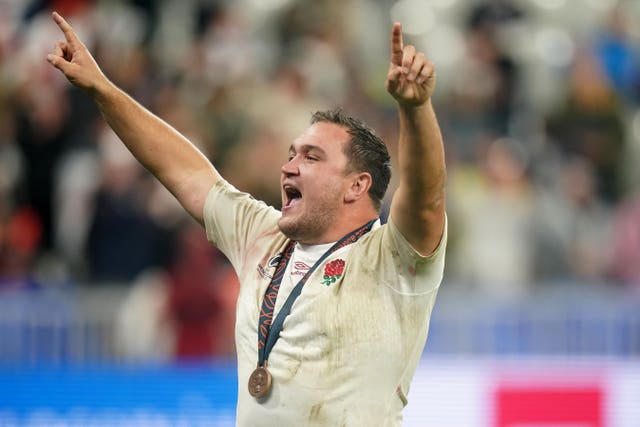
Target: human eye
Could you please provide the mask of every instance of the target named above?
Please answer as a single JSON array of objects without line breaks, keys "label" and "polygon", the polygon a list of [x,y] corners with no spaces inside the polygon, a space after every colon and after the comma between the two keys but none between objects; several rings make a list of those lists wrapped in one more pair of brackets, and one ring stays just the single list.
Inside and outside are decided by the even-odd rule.
[{"label": "human eye", "polygon": [[320,161],[321,159],[321,153],[314,149],[310,149],[304,152],[304,156],[305,160],[313,162]]}]

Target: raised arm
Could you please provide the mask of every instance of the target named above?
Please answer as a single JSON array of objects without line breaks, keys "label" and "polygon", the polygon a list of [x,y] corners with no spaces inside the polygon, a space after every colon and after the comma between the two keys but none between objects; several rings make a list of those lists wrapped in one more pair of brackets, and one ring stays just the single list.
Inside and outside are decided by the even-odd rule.
[{"label": "raised arm", "polygon": [[107,79],[86,47],[78,38],[70,25],[55,11],[52,17],[64,34],[65,40],[57,42],[53,52],[47,56],[47,60],[64,74],[71,83],[82,89],[93,98],[107,122],[139,162],[155,176],[179,201],[182,205],[198,222],[203,223],[202,213],[207,192],[220,177],[218,173],[205,156],[190,142],[172,127],[139,104]]},{"label": "raised arm", "polygon": [[399,185],[392,202],[390,215],[401,232],[415,249],[423,255],[429,255],[437,248],[443,233],[445,221],[445,186],[446,174],[443,143],[440,131],[431,101],[431,97],[435,84],[435,72],[434,65],[425,59],[425,55],[410,45],[404,46],[400,24],[394,23],[391,35],[391,58],[386,87],[398,104],[400,130],[398,156],[400,178]]}]

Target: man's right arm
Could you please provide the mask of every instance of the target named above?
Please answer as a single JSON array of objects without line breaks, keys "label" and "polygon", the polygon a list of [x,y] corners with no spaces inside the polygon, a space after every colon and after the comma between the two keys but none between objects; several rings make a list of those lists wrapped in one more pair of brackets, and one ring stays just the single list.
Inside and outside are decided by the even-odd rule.
[{"label": "man's right arm", "polygon": [[106,121],[140,163],[154,175],[179,201],[189,214],[202,224],[204,203],[209,190],[221,177],[206,157],[189,141],[172,127],[149,111],[117,87],[105,77],[94,59],[69,25],[60,15],[54,12],[52,17],[65,35],[65,40],[57,43],[53,53],[47,56],[47,60],[64,74],[69,81],[89,94],[95,101]]},{"label": "man's right arm", "polygon": [[209,190],[221,177],[206,157],[188,140],[168,124],[150,112],[109,81],[106,86],[95,93],[93,97],[107,122],[139,162],[157,178],[179,201],[188,213],[202,224],[204,203]]}]

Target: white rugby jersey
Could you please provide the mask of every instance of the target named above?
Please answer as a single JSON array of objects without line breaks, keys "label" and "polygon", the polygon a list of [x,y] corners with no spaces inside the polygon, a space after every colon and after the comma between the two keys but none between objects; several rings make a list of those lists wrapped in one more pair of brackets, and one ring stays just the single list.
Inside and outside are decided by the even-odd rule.
[{"label": "white rugby jersey", "polygon": [[[235,332],[238,366],[238,399],[236,424],[241,427],[334,426],[358,427],[385,426],[400,426],[410,384],[426,341],[430,316],[443,273],[447,235],[446,226],[439,248],[429,257],[422,256],[412,248],[390,219],[386,225],[375,224],[372,230],[357,241],[332,253],[311,275],[284,322],[281,333],[268,358],[268,369],[274,377],[270,394],[260,402],[248,393],[248,380],[258,361],[258,323],[263,297],[277,264],[276,259],[289,241],[278,229],[279,212],[221,180],[211,189],[205,204],[204,215],[207,238],[228,257],[239,277],[240,289],[237,303]],[[281,306],[292,287],[282,286],[279,293],[277,307]]]}]

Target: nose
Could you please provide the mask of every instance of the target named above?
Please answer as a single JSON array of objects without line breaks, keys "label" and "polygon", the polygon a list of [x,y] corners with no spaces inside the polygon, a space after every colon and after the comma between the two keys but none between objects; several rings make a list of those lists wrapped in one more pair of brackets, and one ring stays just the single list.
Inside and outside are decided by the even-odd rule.
[{"label": "nose", "polygon": [[299,174],[298,163],[297,161],[298,157],[297,155],[293,157],[281,167],[281,172],[285,175],[289,176],[292,175],[297,175]]}]

